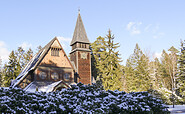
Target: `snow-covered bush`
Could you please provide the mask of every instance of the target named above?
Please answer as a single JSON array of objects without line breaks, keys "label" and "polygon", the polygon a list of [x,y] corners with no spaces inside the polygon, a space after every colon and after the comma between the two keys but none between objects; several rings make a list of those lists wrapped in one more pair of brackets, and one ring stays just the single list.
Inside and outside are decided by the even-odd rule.
[{"label": "snow-covered bush", "polygon": [[0,90],[0,112],[9,113],[157,113],[169,113],[166,106],[162,103],[162,101],[151,96],[149,93],[145,92],[138,92],[126,93],[122,91],[115,91],[107,90],[109,91],[102,90],[95,85],[96,84],[88,85],[84,85],[80,83],[76,84],[78,85],[72,85],[71,88],[66,89],[62,89],[61,91],[52,92],[48,93],[40,92],[32,93],[21,90],[23,89],[15,88],[3,89],[2,87]]},{"label": "snow-covered bush", "polygon": [[[172,105],[173,104],[172,91],[169,90],[165,88],[161,88],[157,90],[149,90],[149,93],[153,95],[154,97],[159,98],[163,101],[163,103],[167,104],[168,105]],[[185,99],[181,98],[181,97],[174,93],[173,92],[174,97],[173,95],[175,104],[179,104],[180,105],[185,103]]]}]

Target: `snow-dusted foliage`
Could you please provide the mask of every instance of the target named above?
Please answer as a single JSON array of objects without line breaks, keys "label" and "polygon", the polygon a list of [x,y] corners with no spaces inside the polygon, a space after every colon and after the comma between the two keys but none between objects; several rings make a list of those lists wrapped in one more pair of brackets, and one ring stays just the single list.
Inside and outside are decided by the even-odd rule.
[{"label": "snow-dusted foliage", "polygon": [[[163,102],[164,103],[168,105],[172,105],[173,103],[172,91],[169,90],[165,88],[160,88],[157,90],[152,90],[148,92],[150,93],[157,98],[160,98]],[[174,100],[175,104],[185,104],[185,99],[182,98],[175,93],[173,93],[174,97]]]},{"label": "snow-dusted foliage", "polygon": [[12,89],[12,88],[7,89],[1,88],[0,91],[0,112],[9,113],[127,113],[163,113],[169,113],[166,106],[162,103],[162,101],[151,96],[151,95],[146,92],[138,92],[126,93],[122,91],[113,91],[109,90],[107,91],[99,89],[95,84],[89,85],[84,85],[80,83],[76,84],[78,85],[72,85],[71,88],[65,89],[61,91],[52,92],[48,93],[40,92],[33,93],[27,92],[21,89],[16,88]]}]

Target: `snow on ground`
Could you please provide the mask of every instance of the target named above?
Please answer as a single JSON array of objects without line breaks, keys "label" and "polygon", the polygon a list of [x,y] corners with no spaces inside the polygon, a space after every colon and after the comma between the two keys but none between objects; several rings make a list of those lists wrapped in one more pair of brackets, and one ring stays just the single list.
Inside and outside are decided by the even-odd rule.
[{"label": "snow on ground", "polygon": [[173,109],[173,105],[166,105],[170,108],[168,108],[169,111],[178,110],[185,110],[185,105],[175,105]]},{"label": "snow on ground", "polygon": [[1,90],[1,88],[8,89],[10,88],[8,87],[0,87]]}]

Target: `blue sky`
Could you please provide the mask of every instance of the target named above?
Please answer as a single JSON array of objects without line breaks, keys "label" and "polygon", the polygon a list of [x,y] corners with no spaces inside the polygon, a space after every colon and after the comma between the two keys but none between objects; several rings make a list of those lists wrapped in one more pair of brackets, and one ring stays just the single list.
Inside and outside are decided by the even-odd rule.
[{"label": "blue sky", "polygon": [[179,49],[180,47],[180,39],[185,40],[185,0],[126,0],[118,0],[114,1],[102,0],[94,0],[90,1],[80,0],[38,0],[0,0],[0,55],[4,62],[8,61],[8,56],[11,51],[17,49],[17,47],[21,46],[25,49],[28,49],[30,47],[35,50],[37,46],[41,45],[42,46],[46,45],[50,40],[56,36],[60,38],[60,41],[67,54],[72,49],[69,45],[73,34],[77,18],[78,13],[78,9],[80,6],[80,11],[82,18],[88,37],[91,42],[94,42],[98,36],[105,36],[109,28],[110,28],[115,36],[115,42],[121,43],[119,50],[124,64],[128,58],[133,52],[136,43],[138,43],[142,50],[144,51],[152,57],[155,56],[159,57],[163,49],[168,50],[172,45]]}]

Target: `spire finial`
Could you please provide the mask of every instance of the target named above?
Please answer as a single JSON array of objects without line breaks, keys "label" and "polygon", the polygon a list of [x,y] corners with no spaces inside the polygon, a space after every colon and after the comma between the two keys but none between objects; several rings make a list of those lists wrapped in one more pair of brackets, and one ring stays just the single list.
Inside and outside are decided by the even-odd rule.
[{"label": "spire finial", "polygon": [[80,6],[78,9],[78,13],[80,13]]}]

